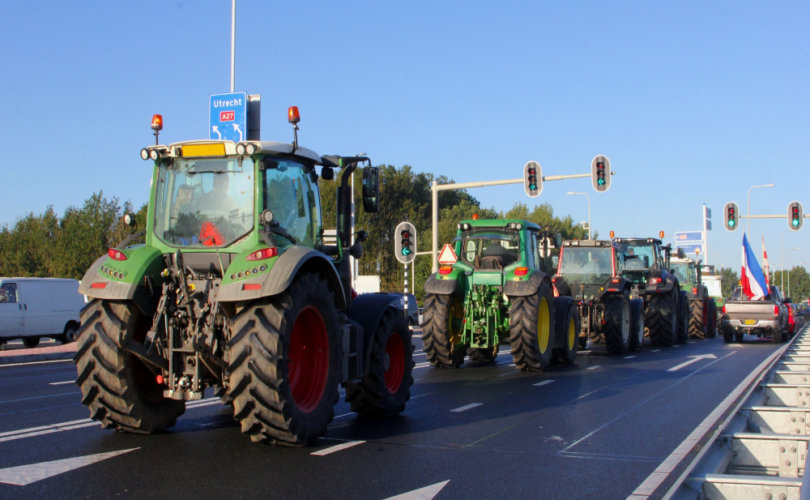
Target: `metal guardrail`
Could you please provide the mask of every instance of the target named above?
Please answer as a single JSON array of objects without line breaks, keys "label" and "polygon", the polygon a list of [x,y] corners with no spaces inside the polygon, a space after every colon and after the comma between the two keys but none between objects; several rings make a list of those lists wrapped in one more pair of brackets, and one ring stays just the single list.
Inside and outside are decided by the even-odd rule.
[{"label": "metal guardrail", "polygon": [[718,426],[712,426],[715,430],[673,486],[665,495],[664,499],[749,499],[796,500],[810,498],[808,488],[802,488],[808,459],[808,444],[810,440],[810,328],[805,327],[793,339],[756,370],[752,382],[733,404],[731,413],[726,413],[725,421]]}]

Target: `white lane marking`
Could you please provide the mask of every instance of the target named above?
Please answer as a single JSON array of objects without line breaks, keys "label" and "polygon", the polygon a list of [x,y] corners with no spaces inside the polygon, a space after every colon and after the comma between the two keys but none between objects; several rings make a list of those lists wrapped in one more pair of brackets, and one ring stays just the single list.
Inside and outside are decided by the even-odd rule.
[{"label": "white lane marking", "polygon": [[447,480],[442,482],[441,482],[395,496],[390,497],[384,500],[430,500],[436,497],[441,490],[451,481]]},{"label": "white lane marking", "polygon": [[627,360],[636,358],[636,356],[634,355],[627,355],[629,356],[625,356],[624,359]]},{"label": "white lane marking", "polygon": [[544,380],[540,382],[533,384],[532,385],[536,387],[544,386],[550,384],[554,382],[556,380],[551,379],[549,380]]},{"label": "white lane marking", "polygon": [[581,395],[574,399],[576,400],[573,401],[579,401],[577,400],[583,399],[602,390],[603,389],[597,389]]},{"label": "white lane marking", "polygon": [[416,363],[414,367],[415,368],[420,368],[429,367],[431,363],[427,362],[423,362],[421,363]]},{"label": "white lane marking", "polygon": [[59,359],[55,360],[49,360],[26,362],[14,363],[10,363],[5,364],[0,362],[0,368],[11,367],[23,366],[41,364],[68,362],[72,363],[74,361],[71,359]]},{"label": "white lane marking", "polygon": [[602,365],[595,365],[590,367],[589,367],[585,370],[594,370],[598,369],[602,367]]},{"label": "white lane marking", "polygon": [[[719,361],[720,360],[716,360],[695,371],[690,373],[667,386],[623,412],[617,415],[612,419],[603,423],[603,424],[579,439],[573,442],[562,451],[563,453],[568,452],[574,447],[592,436],[623,418],[630,413],[647,404],[655,398],[660,396],[673,387],[687,380],[698,373],[705,368]],[[720,359],[723,359],[735,353],[731,352]]]},{"label": "white lane marking", "polygon": [[344,443],[323,449],[311,453],[312,456],[324,456],[344,450],[358,445],[366,443],[366,441],[351,441]]},{"label": "white lane marking", "polygon": [[[87,418],[85,419],[73,420],[54,424],[10,431],[0,433],[0,443],[10,441],[27,438],[90,427],[99,426],[100,422]],[[192,409],[219,404],[222,402],[217,399],[206,399],[208,400],[192,401],[186,404],[187,409]]]},{"label": "white lane marking", "polygon": [[661,349],[654,349],[650,351],[654,353],[661,352]]},{"label": "white lane marking", "polygon": [[67,380],[69,381],[51,382],[50,381],[49,385],[54,386],[72,384],[76,382],[73,380]]},{"label": "white lane marking", "polygon": [[53,395],[37,396],[33,397],[21,398],[13,400],[6,400],[0,401],[0,404],[14,403],[34,400],[51,398],[56,397],[73,396],[77,396],[82,393],[75,391],[74,392],[54,394]]},{"label": "white lane marking", "polygon": [[450,412],[460,413],[483,405],[483,403],[472,403],[467,405],[463,406],[450,410]]},{"label": "white lane marking", "polygon": [[689,356],[690,360],[682,363],[666,370],[669,372],[674,372],[699,361],[703,359],[717,359],[716,355],[708,353],[710,354],[697,355],[693,356]]},{"label": "white lane marking", "polygon": [[140,448],[132,448],[123,450],[71,458],[39,463],[0,469],[0,483],[23,486],[67,472],[130,452]]}]

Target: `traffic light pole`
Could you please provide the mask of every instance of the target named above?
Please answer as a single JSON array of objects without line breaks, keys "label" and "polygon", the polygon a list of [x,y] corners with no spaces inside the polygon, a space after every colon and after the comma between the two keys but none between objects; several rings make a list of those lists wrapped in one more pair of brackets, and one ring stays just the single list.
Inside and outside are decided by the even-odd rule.
[{"label": "traffic light pole", "polygon": [[[432,196],[432,251],[431,249],[432,263],[431,272],[434,273],[438,271],[438,191],[476,188],[512,184],[524,184],[524,178],[518,178],[516,179],[460,183],[439,184],[434,180],[431,186]],[[563,175],[543,176],[542,181],[552,181],[579,178],[592,177],[592,174],[577,174]]]}]

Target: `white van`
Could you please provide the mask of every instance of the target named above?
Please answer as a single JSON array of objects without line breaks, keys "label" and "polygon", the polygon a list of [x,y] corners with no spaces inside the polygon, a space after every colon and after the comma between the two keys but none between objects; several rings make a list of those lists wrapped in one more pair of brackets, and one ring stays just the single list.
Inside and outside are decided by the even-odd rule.
[{"label": "white van", "polygon": [[85,304],[84,297],[78,291],[79,281],[71,279],[45,278],[0,278],[0,344],[11,339],[21,338],[25,347],[36,347],[41,337],[51,337],[65,343],[75,340],[75,334],[80,325],[79,313]]}]

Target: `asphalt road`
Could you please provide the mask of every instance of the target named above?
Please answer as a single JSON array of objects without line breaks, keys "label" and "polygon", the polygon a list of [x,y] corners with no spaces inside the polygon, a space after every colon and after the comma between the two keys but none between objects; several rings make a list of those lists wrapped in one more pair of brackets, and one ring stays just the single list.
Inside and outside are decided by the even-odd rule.
[{"label": "asphalt road", "polygon": [[627,498],[683,440],[776,346],[766,343],[725,344],[718,337],[669,348],[645,348],[625,356],[610,356],[598,349],[580,353],[574,366],[559,366],[540,374],[517,373],[508,354],[500,354],[496,365],[465,365],[459,369],[438,370],[427,366],[417,334],[412,398],[401,417],[380,420],[358,418],[342,401],[335,409],[335,419],[315,447],[294,449],[255,444],[240,433],[229,409],[213,398],[191,403],[170,433],[148,436],[122,434],[101,429],[81,404],[72,362],[58,359],[0,364],[0,498],[100,498],[123,497],[158,498],[387,498],[403,494],[405,498]]}]

